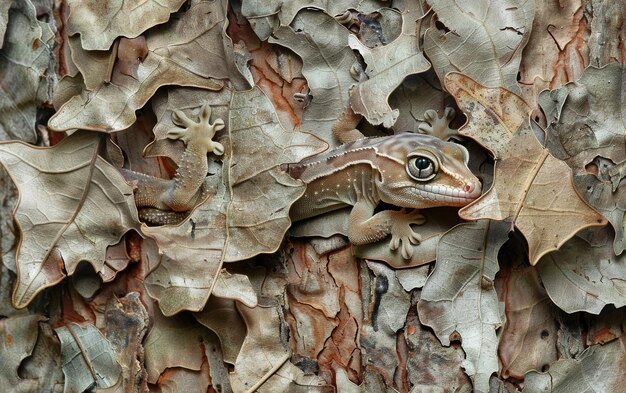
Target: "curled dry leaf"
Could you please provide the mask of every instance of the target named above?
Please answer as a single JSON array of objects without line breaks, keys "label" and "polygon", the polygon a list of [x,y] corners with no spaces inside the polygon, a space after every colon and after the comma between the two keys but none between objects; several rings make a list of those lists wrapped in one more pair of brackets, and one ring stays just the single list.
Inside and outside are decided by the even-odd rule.
[{"label": "curled dry leaf", "polygon": [[145,351],[145,365],[148,383],[154,384],[168,368],[182,368],[196,371],[200,370],[205,359],[205,344],[211,340],[207,337],[210,333],[206,328],[195,321],[188,314],[181,314],[173,318],[164,317],[156,309],[152,318],[153,324],[143,344]]},{"label": "curled dry leaf", "polygon": [[306,132],[286,130],[279,121],[275,110],[270,100],[257,88],[247,91],[235,93],[230,108],[229,128],[231,151],[227,164],[231,198],[228,213],[229,243],[224,261],[234,261],[249,258],[260,253],[269,253],[277,250],[290,224],[289,207],[304,193],[304,186],[277,168],[282,163],[297,162],[306,157],[322,151],[328,146],[318,138]]},{"label": "curled dry leaf", "polygon": [[495,220],[512,220],[512,225],[520,230],[528,242],[530,264],[535,265],[543,255],[558,248],[580,230],[589,227],[606,225],[606,220],[583,200],[574,187],[571,170],[565,163],[557,159],[541,146],[532,132],[526,128],[511,140],[502,155],[502,159],[496,162],[494,182],[488,192],[472,203],[458,211],[461,217],[468,220],[478,220],[487,218]]},{"label": "curled dry leaf", "polygon": [[22,375],[18,375],[18,370],[26,358],[31,356],[35,347],[38,335],[38,323],[45,319],[37,315],[23,315],[0,319],[0,358],[3,360],[0,363],[0,382],[4,386],[14,388],[16,392],[20,392],[37,391],[42,388],[36,380],[22,379]]},{"label": "curled dry leaf", "polygon": [[578,174],[585,171],[585,166],[597,156],[609,159],[616,163],[626,160],[626,144],[624,136],[626,129],[626,105],[624,91],[626,91],[626,66],[614,63],[600,69],[592,67],[586,69],[580,79],[555,90],[541,92],[539,102],[546,116],[548,124],[546,146],[554,156],[565,161],[574,169],[574,173]]},{"label": "curled dry leaf", "polygon": [[[424,51],[433,64],[434,68],[442,81],[447,73],[453,71],[462,72],[485,86],[496,87],[503,87],[518,93],[520,89],[517,83],[517,75],[522,53],[530,35],[535,9],[534,0],[515,1],[511,0],[480,0],[469,2],[460,2],[452,0],[427,0],[428,3],[436,14],[432,19],[430,28],[426,31],[424,38]],[[445,30],[439,30],[435,21],[445,26]]]},{"label": "curled dry leaf", "polygon": [[[37,108],[42,102],[49,101],[56,83],[56,75],[54,71],[54,60],[52,50],[54,43],[54,33],[49,24],[37,20],[37,11],[30,1],[22,0],[13,2],[2,0],[0,7],[0,13],[7,5],[11,5],[8,14],[10,21],[3,41],[0,37],[0,45],[2,49],[0,53],[0,107],[0,140],[18,139],[27,142],[35,142],[37,136],[35,128],[37,112]],[[0,15],[0,26],[2,18]]]},{"label": "curled dry leaf", "polygon": [[287,26],[281,27],[274,32],[273,37],[269,39],[269,43],[276,43],[292,50],[302,58],[303,62],[302,73],[307,80],[310,91],[311,99],[305,108],[301,125],[301,129],[314,131],[320,137],[332,146],[338,145],[333,138],[332,127],[337,121],[349,109],[349,89],[355,82],[350,73],[350,68],[356,61],[356,56],[348,45],[349,31],[332,17],[324,13],[310,10],[306,10],[299,13],[293,22],[291,27]]},{"label": "curled dry leaf", "polygon": [[549,371],[542,373],[533,370],[524,377],[524,390],[531,392],[547,392],[558,393],[583,392],[587,393],[598,392],[617,392],[622,390],[626,383],[626,375],[621,370],[614,372],[608,372],[604,370],[614,370],[626,362],[624,336],[619,339],[604,345],[595,345],[588,348],[579,356],[575,359],[568,359],[560,360],[550,365]]},{"label": "curled dry leaf", "polygon": [[611,304],[618,308],[626,305],[626,253],[615,257],[611,246],[597,247],[592,247],[582,239],[575,237],[564,244],[560,249],[545,256],[541,259],[538,269],[543,284],[549,296],[556,305],[567,313],[582,311],[595,314],[599,314],[605,306]]},{"label": "curled dry leaf", "polygon": [[502,318],[493,282],[499,267],[497,257],[499,249],[508,239],[508,229],[505,223],[483,220],[473,223],[461,224],[452,229],[443,236],[439,244],[435,269],[424,286],[418,306],[418,312],[421,323],[432,327],[442,344],[448,346],[456,335],[460,335],[466,358],[462,366],[473,381],[474,392],[488,392],[490,375],[498,370],[496,329],[502,325]]},{"label": "curled dry leaf", "polygon": [[460,108],[467,117],[467,123],[459,129],[461,135],[470,136],[492,152],[499,159],[507,148],[508,144],[520,127],[528,122],[528,117],[531,109],[524,99],[503,87],[485,87],[466,75],[454,72],[445,75],[445,87],[456,100]]},{"label": "curled dry leaf", "polygon": [[419,38],[417,34],[419,30],[415,23],[424,15],[418,3],[406,2],[409,4],[402,14],[402,33],[394,40],[388,44],[371,49],[359,41],[355,35],[349,35],[349,46],[360,53],[367,65],[365,73],[369,79],[357,83],[350,93],[350,105],[355,112],[364,116],[373,125],[381,124],[389,129],[395,123],[399,113],[398,109],[392,109],[387,102],[391,94],[400,84],[406,76],[423,72],[430,68],[430,64],[419,48]]},{"label": "curled dry leaf", "polygon": [[120,377],[122,369],[116,360],[116,356],[109,342],[95,326],[90,324],[80,325],[76,323],[68,323],[70,324],[54,329],[61,343],[61,355],[65,377],[65,384],[64,391],[82,392],[94,386],[101,388],[107,388],[115,385]]},{"label": "curled dry leaf", "polygon": [[[219,1],[201,1],[192,7],[184,14],[161,29],[156,29],[145,34],[145,49],[147,54],[132,65],[118,61],[114,68],[110,83],[103,83],[93,90],[86,90],[66,101],[48,123],[51,128],[57,130],[66,130],[77,128],[111,132],[127,128],[136,121],[135,111],[143,106],[159,87],[174,84],[184,86],[193,86],[211,90],[220,90],[225,83],[216,79],[226,78],[237,79],[230,71],[235,69],[231,65],[231,59],[226,48],[231,43],[223,34],[222,28],[225,21],[225,12]],[[141,46],[144,38],[136,38],[128,42]],[[131,45],[128,50],[138,50]],[[131,75],[125,74],[132,68]],[[123,55],[118,53],[118,60]]]},{"label": "curled dry leaf", "polygon": [[616,165],[610,160],[601,157],[597,157],[586,167],[595,174],[586,173],[574,177],[574,181],[578,191],[594,208],[598,209],[610,223],[615,232],[615,238],[613,244],[614,252],[617,256],[623,252],[626,239],[624,216],[626,212],[626,182],[622,181],[626,174],[621,173],[625,167],[626,161]]},{"label": "curled dry leaf", "polygon": [[79,34],[82,46],[85,50],[108,50],[116,38],[122,36],[129,38],[136,37],[151,27],[168,21],[171,13],[177,11],[185,0],[149,0],[138,3],[133,0],[115,0],[111,2],[103,2],[83,0],[68,0],[70,10],[67,22],[67,27],[70,35]]},{"label": "curled dry leaf", "polygon": [[47,287],[54,285],[68,275],[72,274],[81,260],[89,261],[97,272],[102,271],[107,247],[118,242],[129,229],[138,229],[138,219],[132,191],[117,170],[98,155],[100,136],[87,132],[77,132],[52,148],[36,148],[20,142],[11,142],[0,144],[0,161],[9,172],[19,191],[20,199],[15,212],[15,218],[21,230],[21,241],[17,250],[17,283],[13,296],[14,306],[21,308],[29,304],[37,293]]}]

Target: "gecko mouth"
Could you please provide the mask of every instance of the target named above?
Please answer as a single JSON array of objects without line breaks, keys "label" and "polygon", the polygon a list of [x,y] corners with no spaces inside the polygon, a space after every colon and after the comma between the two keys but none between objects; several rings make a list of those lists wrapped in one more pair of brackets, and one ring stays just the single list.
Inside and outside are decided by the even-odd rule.
[{"label": "gecko mouth", "polygon": [[451,205],[455,205],[464,206],[477,199],[481,194],[481,187],[469,182],[464,189],[442,185],[431,185],[425,184],[412,187],[412,191],[417,194],[422,198]]}]

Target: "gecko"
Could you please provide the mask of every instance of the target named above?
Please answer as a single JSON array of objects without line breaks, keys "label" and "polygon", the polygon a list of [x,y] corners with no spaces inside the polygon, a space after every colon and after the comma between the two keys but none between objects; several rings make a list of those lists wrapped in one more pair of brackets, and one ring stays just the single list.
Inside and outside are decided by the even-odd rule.
[{"label": "gecko", "polygon": [[180,109],[172,112],[172,121],[177,127],[168,131],[166,135],[168,139],[181,140],[185,145],[185,149],[181,157],[174,177],[170,179],[158,178],[126,169],[122,169],[122,173],[127,180],[134,185],[136,206],[140,209],[140,218],[145,221],[160,225],[177,223],[184,217],[186,212],[192,209],[206,197],[206,192],[203,187],[208,170],[207,154],[211,153],[220,156],[224,154],[224,146],[220,143],[213,140],[216,132],[222,130],[225,126],[224,120],[218,118],[211,123],[211,107],[207,103],[201,107],[198,122],[191,120]]},{"label": "gecko", "polygon": [[[390,247],[391,251],[399,250],[404,259],[411,259],[413,252],[413,246],[420,243],[422,237],[411,228],[411,224],[421,225],[425,222],[424,216],[420,214],[418,209],[442,206],[464,206],[481,196],[481,182],[468,168],[469,153],[462,145],[444,141],[429,135],[410,133],[360,139],[340,146],[327,152],[307,158],[298,163],[282,165],[284,169],[294,178],[302,180],[307,186],[304,195],[291,206],[290,216],[293,222],[299,221],[352,205],[348,223],[348,238],[352,244],[359,245],[377,242],[391,235]],[[375,211],[381,202],[396,206],[403,209]]]}]

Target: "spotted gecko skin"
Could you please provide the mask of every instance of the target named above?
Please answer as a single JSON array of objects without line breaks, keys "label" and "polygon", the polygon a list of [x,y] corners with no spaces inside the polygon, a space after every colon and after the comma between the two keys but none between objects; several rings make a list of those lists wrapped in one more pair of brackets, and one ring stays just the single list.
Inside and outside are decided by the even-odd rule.
[{"label": "spotted gecko skin", "polygon": [[[429,135],[405,133],[386,137],[361,139],[341,146],[328,152],[308,158],[296,164],[282,165],[292,177],[303,180],[307,185],[305,193],[292,207],[290,215],[293,221],[302,220],[348,206],[352,206],[349,220],[348,235],[350,242],[357,245],[372,243],[391,235],[390,250],[399,250],[405,259],[411,258],[414,245],[421,241],[421,236],[411,228],[411,224],[423,224],[424,218],[417,209],[444,206],[465,206],[481,195],[481,182],[467,167],[469,152],[459,144],[444,141]],[[381,201],[404,209],[399,211],[391,210],[374,211]]]},{"label": "spotted gecko skin", "polygon": [[208,170],[207,154],[223,155],[224,151],[223,145],[213,140],[215,133],[224,128],[224,121],[219,118],[210,123],[211,109],[209,105],[204,105],[200,112],[199,121],[195,122],[190,119],[181,111],[177,110],[172,113],[172,121],[179,127],[167,132],[167,138],[182,140],[186,146],[185,150],[181,157],[176,173],[172,179],[163,179],[124,169],[123,174],[128,181],[135,184],[135,202],[138,208],[145,208],[143,218],[153,223],[160,224],[170,224],[180,220],[182,214],[170,214],[186,212],[194,208],[205,196],[203,186]]}]

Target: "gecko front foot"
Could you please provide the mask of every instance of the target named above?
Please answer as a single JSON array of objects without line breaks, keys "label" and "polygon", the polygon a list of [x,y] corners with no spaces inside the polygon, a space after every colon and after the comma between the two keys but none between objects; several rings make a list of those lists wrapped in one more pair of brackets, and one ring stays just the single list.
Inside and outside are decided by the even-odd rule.
[{"label": "gecko front foot", "polygon": [[413,231],[410,224],[421,225],[425,223],[425,217],[416,209],[414,209],[408,214],[404,208],[398,214],[392,225],[391,232],[390,250],[394,251],[400,249],[401,254],[404,259],[410,259],[413,254],[413,246],[420,244],[422,239],[420,234]]},{"label": "gecko front foot", "polygon": [[210,123],[211,109],[210,105],[206,104],[202,106],[198,123],[190,119],[181,111],[177,110],[173,111],[172,118],[173,123],[179,127],[172,129],[167,132],[167,137],[171,139],[180,139],[188,146],[192,143],[194,148],[200,148],[206,151],[206,153],[212,153],[216,155],[222,155],[224,152],[224,146],[220,143],[212,140],[216,132],[223,129],[225,125],[224,121],[220,118],[215,119],[214,123]]},{"label": "gecko front foot", "polygon": [[456,114],[455,109],[446,106],[443,117],[439,117],[436,111],[431,109],[426,111],[424,114],[425,123],[419,125],[418,128],[419,132],[425,134],[433,136],[445,141],[449,140],[450,138],[457,137],[460,135],[458,131],[449,127],[450,122],[455,118]]}]

